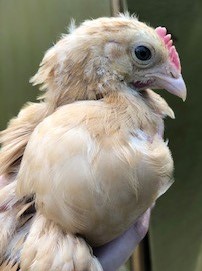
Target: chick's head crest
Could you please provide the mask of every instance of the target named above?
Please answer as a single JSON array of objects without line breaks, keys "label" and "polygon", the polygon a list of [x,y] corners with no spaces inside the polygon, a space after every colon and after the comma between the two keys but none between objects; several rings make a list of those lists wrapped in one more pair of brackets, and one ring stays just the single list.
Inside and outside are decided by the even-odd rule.
[{"label": "chick's head crest", "polygon": [[122,15],[118,17],[106,18],[105,17],[86,21],[76,28],[71,28],[71,33],[63,36],[45,55],[38,73],[30,80],[34,84],[42,84],[42,89],[48,90],[44,97],[50,101],[56,101],[59,105],[75,100],[96,99],[101,93],[101,97],[110,91],[117,91],[121,90],[121,86],[127,87],[131,90],[136,92],[149,88],[156,89],[163,88],[185,100],[186,96],[186,88],[181,73],[179,58],[176,49],[171,45],[172,41],[170,35],[166,35],[165,29],[159,28],[155,29],[141,22],[134,16]]}]

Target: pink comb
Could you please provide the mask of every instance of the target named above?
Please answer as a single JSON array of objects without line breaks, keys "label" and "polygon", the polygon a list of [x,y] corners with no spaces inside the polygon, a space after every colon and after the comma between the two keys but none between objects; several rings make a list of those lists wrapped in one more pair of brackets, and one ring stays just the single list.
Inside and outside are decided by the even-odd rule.
[{"label": "pink comb", "polygon": [[180,72],[181,72],[181,66],[179,56],[174,45],[173,46],[173,42],[171,38],[171,34],[167,34],[167,29],[164,27],[157,27],[155,30],[158,35],[163,41],[165,45],[169,52],[169,57],[171,61]]}]

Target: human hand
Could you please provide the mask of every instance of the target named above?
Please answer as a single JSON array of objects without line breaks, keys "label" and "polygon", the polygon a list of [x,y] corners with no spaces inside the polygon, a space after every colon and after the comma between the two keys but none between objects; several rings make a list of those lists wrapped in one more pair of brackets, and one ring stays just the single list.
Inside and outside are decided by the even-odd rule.
[{"label": "human hand", "polygon": [[119,268],[126,262],[142,239],[144,238],[148,230],[149,226],[150,216],[151,212],[151,208],[149,208],[129,229],[120,236],[112,241],[100,247],[94,249],[94,254],[98,259],[102,266],[104,271],[115,271]]}]

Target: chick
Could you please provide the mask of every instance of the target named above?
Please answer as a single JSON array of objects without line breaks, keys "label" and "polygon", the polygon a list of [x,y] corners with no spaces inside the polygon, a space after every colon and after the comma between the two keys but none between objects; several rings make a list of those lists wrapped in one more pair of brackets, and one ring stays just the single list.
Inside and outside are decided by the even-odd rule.
[{"label": "chick", "polygon": [[[132,17],[122,15],[115,18],[101,18],[85,22],[69,34],[62,37],[46,54],[37,73],[31,81],[34,85],[41,84],[41,89],[45,91],[40,104],[27,107],[2,135],[3,146],[1,155],[2,167],[1,174],[14,178],[0,190],[0,202],[4,209],[4,219],[13,220],[4,231],[4,247],[1,251],[3,266],[12,266],[16,261],[22,271],[69,270],[103,270],[98,261],[91,253],[89,246],[100,246],[110,241],[121,234],[169,188],[173,181],[173,161],[167,144],[163,139],[163,120],[165,116],[175,117],[173,111],[161,97],[148,88],[156,89],[163,88],[185,100],[186,96],[186,88],[181,73],[180,61],[170,35],[166,33],[166,29],[161,27],[154,29]],[[36,212],[28,211],[34,206]],[[14,133],[15,126],[21,127]],[[13,249],[18,242],[18,249]]]}]

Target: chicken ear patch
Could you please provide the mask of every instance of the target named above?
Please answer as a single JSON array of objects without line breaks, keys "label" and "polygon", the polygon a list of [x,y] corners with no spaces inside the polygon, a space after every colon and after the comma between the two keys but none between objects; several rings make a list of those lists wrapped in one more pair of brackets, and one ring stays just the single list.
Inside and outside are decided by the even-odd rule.
[{"label": "chicken ear patch", "polygon": [[170,60],[179,71],[181,72],[181,66],[179,56],[174,45],[173,46],[173,42],[171,38],[171,34],[167,34],[167,29],[164,27],[157,27],[155,30],[158,35],[163,41],[165,45],[169,52],[169,56]]}]

